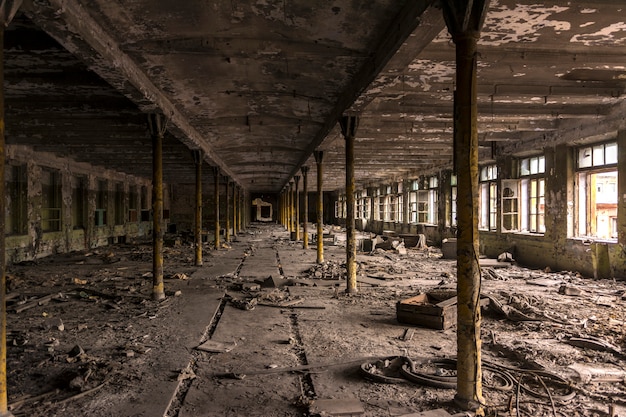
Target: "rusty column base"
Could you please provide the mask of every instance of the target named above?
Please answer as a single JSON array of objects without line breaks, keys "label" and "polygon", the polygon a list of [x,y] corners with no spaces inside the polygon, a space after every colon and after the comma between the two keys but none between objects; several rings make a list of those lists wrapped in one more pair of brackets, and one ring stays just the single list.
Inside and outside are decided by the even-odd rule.
[{"label": "rusty column base", "polygon": [[484,410],[482,406],[478,401],[468,400],[458,397],[458,393],[453,400],[454,404],[463,410],[471,411],[475,413],[475,416],[485,416]]},{"label": "rusty column base", "polygon": [[153,288],[152,296],[152,300],[155,301],[159,301],[165,299],[165,295],[164,290],[162,285],[159,289],[158,287]]}]

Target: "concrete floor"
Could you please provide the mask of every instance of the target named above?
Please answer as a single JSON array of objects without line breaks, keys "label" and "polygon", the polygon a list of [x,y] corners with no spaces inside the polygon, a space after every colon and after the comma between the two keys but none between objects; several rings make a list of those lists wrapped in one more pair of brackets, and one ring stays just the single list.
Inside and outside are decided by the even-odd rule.
[{"label": "concrete floor", "polygon": [[[442,331],[397,322],[395,302],[429,290],[455,290],[455,261],[441,259],[437,249],[425,250],[409,249],[407,256],[378,250],[371,254],[359,253],[359,293],[347,296],[344,281],[314,279],[316,249],[302,250],[301,243],[288,240],[289,233],[277,225],[254,224],[225,249],[205,252],[204,267],[191,267],[192,249],[189,245],[166,249],[166,300],[160,303],[149,301],[150,286],[144,271],[149,268],[148,246],[111,247],[107,257],[117,257],[115,264],[97,264],[94,254],[13,267],[12,290],[20,292],[20,280],[47,276],[36,289],[69,294],[68,299],[9,315],[9,401],[16,416],[276,416],[337,415],[400,416],[442,408],[453,415],[461,411],[452,402],[455,390],[429,387],[406,381],[395,384],[371,382],[360,371],[360,364],[382,357],[407,356],[419,362],[453,357],[456,352],[455,326]],[[569,336],[594,336],[622,348],[624,301],[615,295],[607,302],[607,294],[622,294],[626,288],[622,282],[592,281],[572,273],[552,273],[513,267],[494,269],[483,277],[483,291],[501,300],[506,307],[530,305],[543,319],[523,320],[502,317],[487,309],[483,323],[483,359],[508,366],[552,371],[576,386],[576,399],[558,404],[560,416],[609,416],[609,405],[620,406],[626,392],[622,383],[584,382],[570,366],[614,367],[621,376],[626,368],[621,353],[573,346],[563,343]],[[552,416],[554,411],[548,399],[525,396],[521,398],[520,415]],[[502,415],[515,393],[485,388],[489,416]],[[326,269],[339,268],[345,257],[345,248],[328,243],[325,247]],[[66,281],[78,275],[90,280],[79,289],[93,295],[91,301],[72,297]],[[579,298],[558,294],[559,284],[574,285],[595,296]],[[39,326],[46,317],[62,317],[66,327],[64,332]],[[218,353],[196,349],[205,342],[230,346],[231,350]],[[67,352],[78,342],[87,352],[74,361]],[[567,389],[547,377],[546,382],[554,396]],[[103,294],[114,289],[125,294],[119,301],[107,300]],[[18,334],[28,335],[29,343],[15,343]],[[177,279],[173,272],[185,271],[189,279]],[[262,283],[271,275],[278,288]],[[58,342],[52,350],[46,347],[52,337]],[[73,375],[69,384],[60,376]],[[411,338],[403,337],[408,328],[413,334]]]}]

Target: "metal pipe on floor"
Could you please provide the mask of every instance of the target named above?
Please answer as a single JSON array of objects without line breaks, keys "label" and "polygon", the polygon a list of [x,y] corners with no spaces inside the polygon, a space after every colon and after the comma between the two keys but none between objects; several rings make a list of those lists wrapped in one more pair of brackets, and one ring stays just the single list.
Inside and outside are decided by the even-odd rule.
[{"label": "metal pipe on floor", "polygon": [[357,288],[356,240],[355,223],[355,197],[354,160],[354,146],[356,129],[358,125],[358,116],[343,116],[340,120],[341,129],[345,140],[345,145],[346,183],[345,187],[346,197],[346,288],[346,293],[357,293]]},{"label": "metal pipe on floor", "polygon": [[315,151],[314,156],[316,161],[317,177],[317,199],[316,204],[317,248],[317,263],[320,264],[324,262],[323,232],[323,151]]},{"label": "metal pipe on floor", "polygon": [[308,185],[307,180],[309,168],[308,166],[302,166],[301,170],[303,178],[303,188],[304,208],[303,231],[303,249],[308,249],[309,245],[308,232]]}]

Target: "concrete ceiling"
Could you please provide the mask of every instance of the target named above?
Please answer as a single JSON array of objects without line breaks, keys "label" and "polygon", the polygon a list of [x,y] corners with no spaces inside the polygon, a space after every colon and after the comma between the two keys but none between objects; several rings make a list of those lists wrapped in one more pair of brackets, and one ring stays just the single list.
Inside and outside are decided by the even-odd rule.
[{"label": "concrete ceiling", "polygon": [[[344,187],[344,145],[336,121],[343,114],[360,114],[355,150],[357,187],[406,178],[452,166],[452,109],[455,73],[455,48],[448,34],[437,2],[384,0],[374,2],[286,0],[229,1],[117,0],[35,0],[25,3],[5,34],[5,93],[8,143],[31,145],[39,149],[144,177],[151,177],[151,142],[145,124],[146,112],[162,112],[169,121],[164,153],[164,180],[171,183],[194,183],[194,165],[190,149],[203,149],[207,163],[221,168],[221,172],[251,192],[279,192],[302,165],[310,165],[309,188],[315,188],[314,150],[324,150],[325,190],[339,190]],[[524,153],[555,141],[570,142],[581,137],[610,138],[619,128],[626,128],[624,94],[626,83],[626,5],[623,0],[561,1],[492,0],[479,45],[478,91],[479,133],[483,161],[505,153]]]}]

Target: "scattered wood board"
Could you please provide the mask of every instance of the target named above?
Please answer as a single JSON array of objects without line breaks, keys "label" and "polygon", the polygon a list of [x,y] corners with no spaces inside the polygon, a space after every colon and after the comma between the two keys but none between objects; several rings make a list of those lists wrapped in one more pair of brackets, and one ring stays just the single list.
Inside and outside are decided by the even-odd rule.
[{"label": "scattered wood board", "polygon": [[435,410],[431,410],[423,412],[409,414],[401,416],[399,417],[451,417],[451,416],[448,412],[443,409],[437,409]]}]

